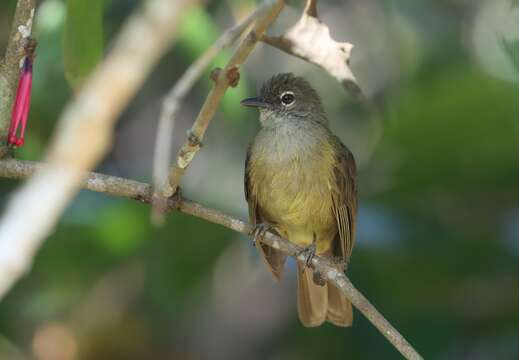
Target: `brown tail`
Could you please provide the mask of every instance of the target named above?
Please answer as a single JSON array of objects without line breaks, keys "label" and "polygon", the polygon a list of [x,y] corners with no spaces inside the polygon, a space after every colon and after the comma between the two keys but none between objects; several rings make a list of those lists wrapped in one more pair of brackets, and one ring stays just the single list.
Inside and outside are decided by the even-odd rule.
[{"label": "brown tail", "polygon": [[313,270],[298,263],[298,311],[299,317],[303,325],[307,327],[314,327],[323,324],[325,320],[329,321],[335,325],[343,327],[351,326],[353,318],[352,307],[348,299],[346,299],[334,285],[327,283],[322,286],[315,284],[313,277]]},{"label": "brown tail", "polygon": [[328,289],[328,303],[327,320],[337,326],[347,327],[352,325],[353,318],[353,314],[351,302],[341,293],[339,289],[332,284],[328,283],[327,285]]},{"label": "brown tail", "polygon": [[272,273],[276,280],[280,280],[283,272],[284,265],[286,258],[284,254],[279,251],[274,249],[267,245],[263,244],[259,244],[257,247],[259,251],[260,255],[265,261],[268,268]]}]

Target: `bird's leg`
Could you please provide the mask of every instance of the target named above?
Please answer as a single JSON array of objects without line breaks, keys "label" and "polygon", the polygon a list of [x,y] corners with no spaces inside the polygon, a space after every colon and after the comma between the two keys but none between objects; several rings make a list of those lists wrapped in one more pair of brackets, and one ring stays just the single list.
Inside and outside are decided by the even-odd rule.
[{"label": "bird's leg", "polygon": [[[312,260],[316,254],[316,235],[314,232],[312,244],[302,250],[298,252],[297,256],[303,255],[305,257],[303,273],[306,268],[313,268],[312,264]],[[313,280],[315,284],[320,286],[324,286],[326,282],[319,272],[314,269],[313,272]]]},{"label": "bird's leg", "polygon": [[309,268],[313,267],[311,265],[313,257],[316,255],[316,245],[315,240],[314,240],[311,245],[308,246],[304,248],[297,253],[297,257],[301,256],[302,254],[304,257],[304,262],[305,268],[309,267]]},{"label": "bird's leg", "polygon": [[252,241],[254,246],[256,247],[259,241],[264,238],[267,231],[272,231],[274,227],[270,224],[266,222],[262,222],[253,226],[253,228],[248,235],[252,236]]}]

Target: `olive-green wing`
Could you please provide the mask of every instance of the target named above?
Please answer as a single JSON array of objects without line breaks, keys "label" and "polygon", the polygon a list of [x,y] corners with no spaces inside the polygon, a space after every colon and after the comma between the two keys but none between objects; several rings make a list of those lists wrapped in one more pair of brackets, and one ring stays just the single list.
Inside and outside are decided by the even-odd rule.
[{"label": "olive-green wing", "polygon": [[251,170],[250,166],[251,166],[250,160],[251,150],[251,146],[249,146],[246,156],[245,166],[244,183],[244,187],[245,197],[248,204],[249,216],[249,220],[252,226],[254,226],[262,222],[258,217],[257,210],[257,200],[253,193],[250,175]]},{"label": "olive-green wing", "polygon": [[333,208],[338,227],[338,243],[335,248],[334,255],[341,257],[348,261],[351,255],[355,239],[355,228],[357,209],[356,167],[355,161],[351,152],[343,145],[339,139],[333,136],[335,155],[335,162],[333,170],[332,194]]},{"label": "olive-green wing", "polygon": [[[251,147],[248,148],[245,165],[244,184],[245,197],[248,203],[249,216],[249,220],[252,225],[255,226],[259,224],[268,222],[271,226],[273,221],[269,221],[261,216],[261,209],[257,201],[257,199],[252,188],[250,174],[251,168],[250,157]],[[286,257],[284,254],[264,244],[257,244],[257,248],[262,258],[264,259],[267,266],[277,280],[281,278]],[[273,228],[271,231],[276,232]]]}]

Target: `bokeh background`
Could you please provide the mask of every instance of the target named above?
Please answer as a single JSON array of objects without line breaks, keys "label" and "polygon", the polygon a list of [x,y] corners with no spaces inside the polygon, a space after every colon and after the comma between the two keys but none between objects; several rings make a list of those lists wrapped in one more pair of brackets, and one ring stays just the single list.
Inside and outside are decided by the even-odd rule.
[{"label": "bokeh background", "polygon": [[[351,66],[372,105],[368,108],[353,100],[336,81],[316,67],[260,43],[243,68],[239,87],[229,90],[207,134],[205,145],[183,179],[183,195],[246,220],[247,212],[242,187],[244,161],[247,145],[258,129],[257,113],[239,106],[239,99],[255,94],[263,81],[275,73],[289,71],[305,76],[321,93],[334,132],[351,148],[358,162],[360,207],[357,241],[348,275],[354,283],[427,359],[519,359],[519,2],[510,0],[365,0],[331,1],[319,1],[320,16],[331,28],[334,38],[355,44]],[[31,272],[0,302],[0,359],[312,359],[316,358],[397,359],[401,356],[361,314],[355,311],[354,327],[343,330],[329,325],[311,329],[302,328],[297,319],[294,264],[289,261],[284,281],[276,284],[261,264],[248,238],[221,227],[180,213],[169,215],[163,228],[151,227],[149,206],[96,193],[80,192],[38,254]],[[254,9],[255,1],[212,0],[185,15],[179,40],[164,57],[119,120],[111,151],[97,171],[149,182],[156,127],[162,97],[192,61],[225,29]],[[41,160],[63,106],[75,94],[65,77],[63,54],[66,1],[40,0],[33,32],[39,42],[34,72],[33,102],[25,146],[16,152],[19,159]],[[134,0],[103,1],[103,52],[107,52],[121,24],[141,2]],[[176,151],[211,86],[206,73],[184,102],[174,134]],[[16,1],[0,1],[0,50],[5,48]],[[297,20],[304,2],[291,1],[269,33],[277,34]],[[20,182],[0,179],[0,195],[2,207]],[[213,66],[224,66],[228,51],[217,58]]]}]

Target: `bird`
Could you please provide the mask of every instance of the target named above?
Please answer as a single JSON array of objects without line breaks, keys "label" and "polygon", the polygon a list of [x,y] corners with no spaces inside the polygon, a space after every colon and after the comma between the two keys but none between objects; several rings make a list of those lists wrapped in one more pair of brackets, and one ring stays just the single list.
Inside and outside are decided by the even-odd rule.
[{"label": "bird", "polygon": [[[249,219],[254,228],[255,244],[261,256],[276,279],[281,279],[286,256],[279,251],[256,240],[268,230],[307,250],[308,256],[317,255],[339,261],[345,270],[349,262],[355,239],[355,225],[357,209],[356,163],[350,150],[331,132],[321,99],[315,89],[303,78],[290,73],[282,73],[273,76],[262,85],[259,96],[242,100],[241,105],[259,109],[260,129],[249,146],[246,157],[244,178],[245,196],[248,205]],[[297,306],[299,318],[304,327],[317,327],[327,321],[341,327],[351,326],[353,320],[352,305],[336,286],[328,282],[306,263],[297,262]]]}]

